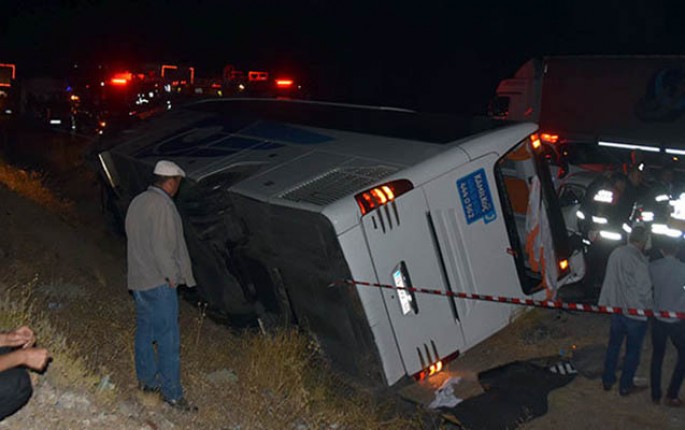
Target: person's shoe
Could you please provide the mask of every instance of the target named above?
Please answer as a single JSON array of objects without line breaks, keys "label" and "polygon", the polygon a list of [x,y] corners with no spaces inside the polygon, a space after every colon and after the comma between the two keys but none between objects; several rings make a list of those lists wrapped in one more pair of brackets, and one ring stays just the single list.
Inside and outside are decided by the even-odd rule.
[{"label": "person's shoe", "polygon": [[665,405],[671,407],[680,407],[683,405],[683,401],[681,399],[677,398],[666,398],[664,402]]},{"label": "person's shoe", "polygon": [[140,383],[138,385],[138,389],[144,393],[155,394],[160,392],[160,387],[156,387],[150,386]]},{"label": "person's shoe", "polygon": [[652,403],[656,405],[659,405],[661,401],[661,399],[659,398],[652,398]]},{"label": "person's shoe", "polygon": [[638,393],[643,391],[647,389],[649,387],[637,386],[634,385],[626,389],[621,389],[618,393],[622,396],[627,396],[629,395]]},{"label": "person's shoe", "polygon": [[613,384],[609,384],[609,383],[602,382],[602,386],[604,391],[610,391],[612,388]]},{"label": "person's shoe", "polygon": [[171,407],[182,412],[197,412],[198,410],[197,406],[191,405],[183,396],[179,399],[173,400],[164,399],[165,402]]}]

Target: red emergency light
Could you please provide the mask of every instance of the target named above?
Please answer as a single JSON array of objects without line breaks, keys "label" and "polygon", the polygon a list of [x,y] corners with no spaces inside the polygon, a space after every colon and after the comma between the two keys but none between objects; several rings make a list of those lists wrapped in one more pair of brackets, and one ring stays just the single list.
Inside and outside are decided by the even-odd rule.
[{"label": "red emergency light", "polygon": [[267,81],[268,79],[268,72],[258,71],[249,71],[248,74],[248,80],[251,81]]},{"label": "red emergency light", "polygon": [[118,73],[114,75],[110,81],[111,84],[117,86],[123,86],[128,84],[128,82],[132,79],[132,75],[129,71],[125,73]]},{"label": "red emergency light", "polygon": [[559,139],[559,135],[557,134],[545,133],[541,133],[540,135],[540,139],[544,142],[545,142],[553,144],[557,143]]},{"label": "red emergency light", "polygon": [[[12,80],[16,79],[16,66],[13,64],[8,64],[0,63],[0,67],[10,68],[12,69],[12,73],[11,78]],[[0,83],[0,87],[8,87],[11,85],[8,83]]]},{"label": "red emergency light", "polygon": [[177,70],[178,68],[177,66],[173,65],[162,65],[161,68],[161,77],[164,78],[165,76],[165,71],[168,70]]},{"label": "red emergency light", "polygon": [[0,67],[7,67],[12,69],[12,79],[16,79],[16,65],[14,64],[10,64],[0,63]]},{"label": "red emergency light", "polygon": [[278,88],[288,88],[292,87],[293,83],[294,83],[292,79],[276,79],[275,83]]}]

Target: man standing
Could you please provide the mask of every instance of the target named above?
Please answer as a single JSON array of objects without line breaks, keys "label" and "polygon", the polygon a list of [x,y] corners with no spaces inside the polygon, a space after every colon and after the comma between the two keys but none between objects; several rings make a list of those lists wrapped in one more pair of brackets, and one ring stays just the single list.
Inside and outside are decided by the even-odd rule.
[{"label": "man standing", "polygon": [[[652,338],[653,348],[650,377],[651,381],[651,392],[653,403],[659,403],[662,395],[661,386],[661,371],[666,347],[667,339],[670,338],[677,351],[678,358],[666,394],[665,404],[669,406],[681,406],[682,402],[678,395],[685,373],[685,320],[668,319],[657,317],[652,326]],[[664,257],[651,263],[649,268],[654,288],[655,310],[661,310],[679,312],[685,312],[685,264],[675,257],[678,250],[677,243],[670,241],[662,244],[660,250]]]},{"label": "man standing", "polygon": [[30,377],[26,368],[41,371],[46,367],[50,356],[46,349],[34,347],[35,341],[35,335],[29,327],[23,326],[12,331],[0,334],[0,421],[21,409],[29,400],[33,391]]},{"label": "man standing", "polygon": [[[629,243],[614,250],[609,257],[606,273],[599,300],[599,305],[624,308],[652,309],[652,292],[647,259],[642,253],[648,238],[647,230],[642,226],[635,226],[630,234]],[[633,379],[640,361],[640,356],[642,345],[647,327],[647,317],[615,314],[611,316],[610,337],[604,365],[604,372],[602,377],[604,389],[608,391],[616,381],[615,375],[619,353],[624,338],[626,338],[626,351],[623,364],[623,368],[619,383],[619,394],[624,396],[643,389],[634,385]]]},{"label": "man standing", "polygon": [[[160,391],[165,402],[177,409],[185,411],[196,411],[195,407],[191,406],[184,397],[180,379],[180,340],[178,320],[178,297],[176,287],[182,284],[192,287],[195,283],[183,231],[182,220],[172,199],[176,195],[185,172],[175,163],[162,160],[157,163],[154,169],[155,181],[147,190],[134,198],[129,207],[125,223],[127,239],[128,287],[132,291],[136,308],[135,362],[139,388],[146,392]],[[156,352],[154,346],[155,341],[157,345]]]}]

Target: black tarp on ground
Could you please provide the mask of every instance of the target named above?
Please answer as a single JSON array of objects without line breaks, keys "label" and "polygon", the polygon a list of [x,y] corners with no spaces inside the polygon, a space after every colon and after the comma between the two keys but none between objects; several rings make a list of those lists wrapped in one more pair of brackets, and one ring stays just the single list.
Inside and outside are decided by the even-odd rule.
[{"label": "black tarp on ground", "polygon": [[[442,408],[446,418],[465,429],[478,430],[487,430],[514,429],[522,423],[545,414],[548,409],[547,396],[550,391],[570,383],[577,374],[566,372],[571,368],[569,362],[558,358],[534,360],[524,362],[517,361],[482,372],[478,376],[485,393],[465,400],[453,408]],[[549,370],[558,364],[563,367],[564,374]]]},{"label": "black tarp on ground", "polygon": [[[598,379],[602,377],[605,356],[607,348],[607,344],[599,344],[595,345],[591,345],[574,351],[571,361],[572,364],[579,374],[589,379]],[[618,366],[618,370],[622,369],[623,360],[619,360]]]}]

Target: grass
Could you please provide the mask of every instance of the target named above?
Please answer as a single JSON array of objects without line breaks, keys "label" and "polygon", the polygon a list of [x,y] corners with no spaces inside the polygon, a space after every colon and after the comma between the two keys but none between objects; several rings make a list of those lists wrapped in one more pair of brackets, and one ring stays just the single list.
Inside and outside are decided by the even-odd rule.
[{"label": "grass", "polygon": [[[382,402],[370,394],[350,387],[341,377],[330,370],[317,345],[305,334],[293,328],[282,328],[272,333],[263,333],[256,331],[232,331],[206,320],[202,325],[199,348],[196,341],[198,334],[190,325],[192,316],[190,310],[182,310],[182,349],[183,377],[191,399],[197,399],[203,410],[208,410],[207,421],[213,425],[230,422],[234,428],[247,429],[290,428],[321,429],[379,429],[389,427],[399,429],[423,428],[419,417],[410,418],[399,416],[394,409],[396,404]],[[223,375],[227,377],[209,379],[207,375]],[[206,397],[206,393],[213,393],[211,400]],[[188,324],[183,324],[184,312]]]},{"label": "grass", "polygon": [[[183,378],[189,397],[200,405],[203,411],[202,418],[182,416],[175,417],[184,428],[214,428],[231,423],[228,428],[241,429],[295,428],[314,429],[422,429],[420,417],[409,418],[396,415],[395,405],[390,402],[384,404],[369,394],[352,389],[337,375],[330,371],[317,346],[305,335],[292,328],[279,330],[269,334],[231,331],[208,320],[199,323],[190,306],[184,303],[181,318],[199,325],[195,331],[191,324],[182,326],[182,354]],[[38,335],[39,346],[45,347],[50,351],[53,361],[44,376],[53,386],[92,392],[103,406],[111,407],[131,394],[123,381],[133,378],[131,363],[133,359],[132,341],[134,333],[124,323],[121,331],[108,338],[109,347],[124,352],[117,357],[109,357],[122,365],[106,369],[95,355],[104,344],[92,343],[103,336],[76,337],[74,332],[83,331],[74,320],[66,336],[51,321],[57,314],[38,311],[46,308],[47,297],[43,297],[43,286],[35,279],[31,282],[9,286],[0,281],[0,328],[8,329],[22,325],[30,325]],[[100,391],[96,387],[105,375],[111,375],[118,389]],[[89,323],[91,333],[101,332],[96,314]],[[157,407],[158,403],[147,403],[148,407]],[[210,375],[229,375],[211,379]]]},{"label": "grass", "polygon": [[46,185],[46,178],[44,174],[37,172],[17,168],[7,163],[0,157],[0,182],[12,191],[30,199],[42,206],[60,215],[69,215],[73,213],[73,203],[65,199],[57,197]]},{"label": "grass", "polygon": [[[82,230],[78,237],[61,236],[60,248],[81,251],[65,253],[57,261],[51,244],[37,243],[30,247],[16,247],[12,261],[0,271],[0,328],[11,328],[27,323],[37,332],[41,346],[49,348],[54,360],[44,376],[57,387],[86,390],[95,394],[109,407],[115,407],[119,401],[139,399],[145,407],[161,411],[180,428],[265,429],[275,428],[298,429],[423,429],[421,418],[399,410],[393,398],[381,402],[376,396],[349,386],[343,378],[331,371],[318,346],[305,334],[294,328],[282,329],[272,333],[231,330],[206,318],[205,310],[183,302],[180,308],[182,379],[188,398],[199,406],[202,413],[195,416],[177,415],[138,393],[135,387],[135,372],[133,364],[134,313],[132,301],[126,292],[123,261],[118,261],[96,244],[91,244]],[[59,214],[71,208],[70,204],[54,196],[47,187],[43,176],[19,170],[0,161],[0,183]],[[100,392],[97,387],[104,376],[109,376],[117,388]],[[86,296],[75,297],[66,293],[80,286]],[[62,310],[48,310],[50,301],[62,303]],[[24,225],[15,217],[15,228],[39,228],[32,225]],[[40,278],[31,278],[33,273],[39,273]]]},{"label": "grass", "polygon": [[47,371],[43,374],[52,384],[78,390],[92,391],[103,404],[113,400],[113,393],[106,391],[97,391],[93,389],[101,381],[101,376],[89,366],[85,357],[79,349],[77,343],[68,339],[52,324],[44,313],[37,311],[37,305],[38,301],[34,293],[38,279],[34,277],[32,281],[21,284],[7,285],[6,280],[0,281],[0,330],[9,330],[26,324],[37,334],[37,341],[36,346],[48,349],[51,357],[51,362]]}]

